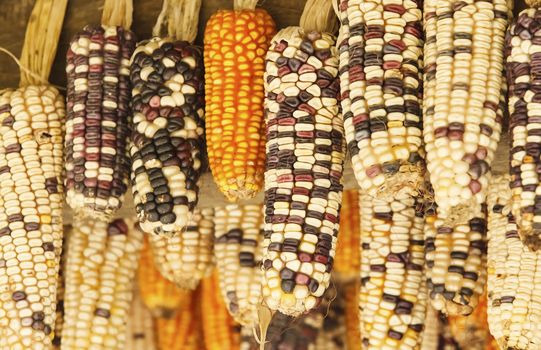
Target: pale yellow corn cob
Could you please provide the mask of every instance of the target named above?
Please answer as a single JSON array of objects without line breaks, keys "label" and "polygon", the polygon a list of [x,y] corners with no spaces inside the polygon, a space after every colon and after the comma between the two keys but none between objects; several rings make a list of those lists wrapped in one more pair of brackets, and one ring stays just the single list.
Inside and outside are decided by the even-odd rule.
[{"label": "pale yellow corn cob", "polygon": [[131,303],[129,315],[127,321],[125,350],[156,350],[158,349],[155,331],[155,322],[150,311],[143,302],[137,285],[134,284],[133,298]]}]

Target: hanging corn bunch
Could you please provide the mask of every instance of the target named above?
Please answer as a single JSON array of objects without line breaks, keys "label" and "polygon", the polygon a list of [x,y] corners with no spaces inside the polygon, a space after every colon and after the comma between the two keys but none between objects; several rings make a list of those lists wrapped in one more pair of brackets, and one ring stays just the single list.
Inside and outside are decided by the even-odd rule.
[{"label": "hanging corn bunch", "polygon": [[310,0],[306,4],[300,27],[289,27],[281,31],[274,37],[266,59],[265,86],[265,107],[267,134],[267,160],[265,176],[265,215],[263,303],[273,311],[279,311],[288,315],[298,316],[317,306],[330,282],[330,274],[334,260],[339,223],[339,215],[342,193],[341,183],[345,153],[342,122],[339,113],[338,59],[333,36],[323,31],[333,27],[331,1]]},{"label": "hanging corn bunch", "polygon": [[360,329],[363,349],[381,349],[386,348],[415,349],[419,347],[425,319],[427,294],[423,269],[424,265],[424,212],[423,199],[415,198],[409,194],[409,190],[405,189],[403,193],[395,193],[395,198],[391,201],[376,199],[364,194],[360,196],[361,216],[361,241],[362,245],[361,262],[361,285],[359,297],[360,321]]},{"label": "hanging corn bunch", "polygon": [[424,171],[422,141],[422,120],[421,116],[422,88],[421,78],[423,37],[421,21],[422,13],[418,1],[397,1],[389,3],[380,0],[368,2],[352,0],[341,0],[339,5],[341,24],[338,46],[340,51],[340,67],[341,101],[345,132],[355,175],[360,186],[367,194],[380,198],[391,198],[395,192],[402,190],[418,191],[422,184]]},{"label": "hanging corn bunch", "polygon": [[181,289],[174,283],[165,278],[160,272],[147,237],[144,241],[144,245],[141,254],[138,272],[137,273],[137,279],[142,299],[144,303],[149,309],[154,317],[169,318],[173,317],[177,310],[184,308],[189,304],[189,297],[192,291]]},{"label": "hanging corn bunch", "polygon": [[134,284],[133,298],[131,303],[129,315],[127,319],[126,330],[127,328],[125,348],[127,350],[158,350],[155,326],[155,322],[148,308],[144,305],[137,285]]},{"label": "hanging corn bunch", "polygon": [[128,155],[127,142],[129,135],[130,70],[129,61],[135,46],[134,34],[129,30],[132,16],[132,0],[105,0],[102,25],[96,26],[87,26],[72,38],[67,54],[67,112],[65,150],[65,182],[67,203],[74,211],[76,215],[85,215],[97,219],[108,221],[121,206],[128,185],[130,164]]},{"label": "hanging corn bunch", "polygon": [[152,253],[155,264],[161,275],[181,288],[191,289],[195,289],[202,278],[209,276],[214,266],[213,250],[214,248],[214,209],[210,208],[196,209],[185,231],[173,237],[161,237],[153,234],[149,237]]},{"label": "hanging corn bunch", "polygon": [[248,205],[244,206],[234,205],[230,205],[216,209],[215,222],[215,254],[220,284],[221,293],[229,312],[237,322],[244,326],[254,326],[258,321],[257,310],[260,302],[262,273],[261,269],[263,230],[263,208],[259,205]]},{"label": "hanging corn bunch", "polygon": [[133,228],[133,222],[118,219],[109,223],[89,218],[76,218],[69,242],[67,259],[65,303],[65,318],[62,337],[62,349],[71,350],[124,349],[126,332],[126,321],[129,313],[133,292],[133,284],[138,264],[139,254],[143,241],[143,233]]},{"label": "hanging corn bunch", "polygon": [[[132,165],[131,180],[135,206],[142,229],[146,232],[159,235],[174,236],[185,229],[198,200],[199,186],[198,182],[202,171],[202,150],[204,146],[204,78],[203,57],[201,49],[191,44],[195,39],[201,0],[174,0],[164,2],[163,8],[153,33],[154,37],[138,46],[131,59],[131,69],[133,124],[131,151]],[[168,22],[168,38],[159,37],[162,21]]]},{"label": "hanging corn bunch", "polygon": [[221,192],[231,201],[235,201],[254,197],[262,187],[265,159],[265,134],[263,112],[264,91],[263,87],[264,57],[271,39],[275,32],[275,23],[265,9],[255,9],[258,0],[234,0],[234,10],[220,10],[208,20],[204,38],[206,109],[206,138],[210,167],[214,178]]},{"label": "hanging corn bunch", "polygon": [[532,252],[520,238],[517,223],[512,213],[514,196],[513,189],[509,189],[510,177],[506,176],[493,177],[490,185],[488,197],[488,235],[489,239],[488,248],[488,323],[490,331],[498,343],[501,349],[538,349],[541,345],[541,312],[539,296],[541,292],[541,252]]},{"label": "hanging corn bunch", "polygon": [[334,276],[346,281],[357,280],[359,276],[360,268],[360,223],[359,190],[349,190],[343,192],[341,211],[340,217],[339,244],[337,247],[334,265]]},{"label": "hanging corn bunch", "polygon": [[469,0],[429,0],[424,3],[426,43],[424,53],[425,68],[424,73],[424,138],[427,155],[427,164],[438,210],[438,216],[444,219],[447,226],[452,223],[462,225],[478,215],[478,208],[484,203],[490,175],[489,171],[500,136],[503,115],[498,111],[502,81],[504,31],[507,25],[509,8],[506,0],[475,1]]},{"label": "hanging corn bunch", "polygon": [[23,349],[51,349],[54,335],[53,330],[55,326],[58,278],[63,232],[62,220],[63,198],[62,174],[63,164],[63,144],[65,109],[63,98],[57,89],[48,84],[49,75],[56,50],[67,4],[67,0],[36,0],[26,32],[20,63],[22,68],[19,88],[0,90],[0,350]]}]

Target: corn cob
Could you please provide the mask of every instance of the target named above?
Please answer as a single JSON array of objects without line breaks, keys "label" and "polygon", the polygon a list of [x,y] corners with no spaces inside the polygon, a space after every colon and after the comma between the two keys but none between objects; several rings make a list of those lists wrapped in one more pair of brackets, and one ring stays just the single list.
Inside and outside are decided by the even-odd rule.
[{"label": "corn cob", "polygon": [[127,328],[125,348],[127,350],[158,350],[155,331],[155,323],[149,309],[144,305],[137,285],[134,285],[133,298],[130,308],[130,312],[127,321]]},{"label": "corn cob", "polygon": [[439,339],[441,330],[439,316],[439,311],[436,310],[428,303],[425,321],[425,325],[422,336],[422,342],[419,350],[438,350]]},{"label": "corn cob", "polygon": [[511,186],[513,195],[512,210],[519,229],[518,234],[529,248],[536,250],[541,247],[541,198],[539,194],[540,183],[539,158],[541,153],[539,129],[537,125],[539,119],[538,115],[539,97],[536,99],[539,69],[537,62],[539,58],[538,49],[540,43],[536,27],[537,19],[541,13],[539,9],[532,8],[522,11],[510,27],[507,34],[505,52],[506,58],[506,68],[509,86],[509,105],[510,119],[509,126],[511,137],[510,162]]},{"label": "corn cob", "polygon": [[108,221],[121,204],[128,185],[130,164],[127,149],[130,90],[129,71],[129,60],[134,49],[135,41],[133,33],[120,27],[108,26],[86,27],[72,39],[67,54],[67,105],[65,171],[66,201],[77,215],[85,215]]},{"label": "corn cob", "polygon": [[135,206],[141,226],[145,232],[170,236],[184,230],[197,203],[199,190],[198,183],[202,169],[202,149],[204,145],[204,93],[203,60],[201,50],[185,41],[177,41],[155,37],[145,44],[138,46],[131,59],[132,109],[134,114],[131,150],[132,165],[131,180]]},{"label": "corn cob", "polygon": [[359,185],[367,194],[381,198],[390,198],[395,192],[407,189],[416,190],[421,186],[423,173],[422,126],[421,110],[422,96],[421,76],[423,37],[421,22],[422,13],[418,2],[404,0],[363,2],[356,0],[341,0],[339,5],[341,24],[338,46],[340,51],[340,66],[341,100],[346,140],[351,154],[354,172]]},{"label": "corn cob", "polygon": [[218,273],[215,271],[211,276],[202,280],[200,291],[201,297],[201,318],[203,326],[203,336],[206,350],[237,350],[240,346],[240,327],[233,319],[228,312],[225,304],[222,298],[220,290]]},{"label": "corn cob", "polygon": [[423,274],[424,258],[424,241],[423,237],[424,209],[420,199],[411,196],[406,188],[403,193],[395,193],[395,199],[389,201],[373,198],[363,193],[360,199],[361,211],[361,241],[362,245],[361,264],[361,285],[359,297],[360,322],[363,349],[415,349],[419,347],[425,318],[427,293]]},{"label": "corn cob", "polygon": [[[263,88],[264,56],[268,49],[270,40],[275,32],[275,25],[269,14],[264,9],[254,9],[258,0],[235,0],[235,10],[220,10],[208,20],[204,36],[204,46],[206,106],[206,138],[210,167],[218,187],[230,201],[254,197],[262,187],[265,159],[265,134],[263,114]],[[248,9],[237,5],[249,2],[254,5]]]},{"label": "corn cob", "polygon": [[108,224],[100,220],[76,218],[73,231],[70,238],[67,258],[65,308],[65,319],[62,337],[62,349],[70,350],[99,349],[124,349],[126,330],[126,323],[132,298],[133,286],[132,282],[135,276],[143,237],[141,232],[132,228],[132,222],[118,219]]},{"label": "corn cob", "polygon": [[203,344],[202,331],[204,326],[201,322],[200,310],[198,310],[199,302],[199,297],[197,292],[193,291],[187,296],[188,304],[185,308],[178,310],[175,317],[170,319],[160,318],[157,319],[157,332],[159,345],[159,349],[164,350],[199,350],[203,348]]},{"label": "corn cob", "polygon": [[359,275],[360,269],[360,222],[359,194],[358,190],[349,190],[343,192],[340,220],[339,240],[340,244],[337,247],[334,265],[334,272],[340,279],[351,280],[357,280]]},{"label": "corn cob", "polygon": [[359,292],[360,284],[358,280],[339,286],[343,288],[345,308],[345,321],[346,333],[345,342],[347,350],[361,349],[361,341],[359,311]]},{"label": "corn cob", "polygon": [[72,231],[73,231],[73,227],[70,225],[65,225],[63,228],[63,232],[65,233],[63,242],[62,251],[60,258],[59,270],[58,275],[57,289],[56,308],[55,307],[56,316],[54,330],[54,336],[52,341],[53,349],[60,350],[62,336],[62,332],[64,320],[64,305],[65,283],[65,277],[67,249],[67,242]]},{"label": "corn cob", "polygon": [[188,299],[191,291],[181,289],[176,285],[164,277],[160,272],[149,243],[148,239],[144,239],[144,245],[141,254],[137,277],[140,292],[144,303],[150,310],[154,317],[171,318],[179,309],[184,308],[189,304]]},{"label": "corn cob", "polygon": [[345,152],[345,145],[337,98],[339,93],[338,70],[338,58],[334,46],[334,39],[331,35],[314,31],[305,33],[301,27],[289,27],[279,32],[273,39],[267,57],[265,80],[266,99],[265,104],[267,135],[267,162],[265,176],[265,222],[263,299],[266,305],[272,310],[278,310],[288,315],[297,316],[314,308],[319,302],[330,282],[330,273],[333,265],[339,224],[339,214],[342,192],[341,182]]},{"label": "corn cob", "polygon": [[502,120],[498,110],[502,80],[504,30],[507,24],[508,10],[507,0],[476,1],[470,0],[450,0],[440,1],[430,0],[425,2],[425,30],[426,34],[424,83],[424,137],[428,168],[438,208],[438,215],[449,223],[464,224],[479,212],[470,208],[478,208],[484,203],[490,175],[489,171],[500,136]]},{"label": "corn cob", "polygon": [[514,189],[509,189],[510,177],[500,176],[492,179],[489,189],[488,200],[488,235],[489,239],[488,248],[488,323],[492,334],[496,339],[501,349],[537,349],[541,347],[541,310],[539,306],[541,294],[541,264],[541,252],[532,252],[521,240],[518,233],[517,223],[512,213],[514,201]]},{"label": "corn cob", "polygon": [[263,230],[263,210],[261,205],[248,205],[244,206],[234,205],[230,205],[216,209],[215,222],[215,254],[222,296],[230,313],[237,322],[244,326],[254,326],[258,321],[257,309],[260,303],[262,273],[261,269]]},{"label": "corn cob", "polygon": [[214,209],[210,208],[196,209],[185,232],[170,238],[153,235],[148,238],[151,246],[155,264],[161,275],[181,288],[195,289],[199,283],[201,279],[210,275],[214,266],[213,252],[214,238]]}]

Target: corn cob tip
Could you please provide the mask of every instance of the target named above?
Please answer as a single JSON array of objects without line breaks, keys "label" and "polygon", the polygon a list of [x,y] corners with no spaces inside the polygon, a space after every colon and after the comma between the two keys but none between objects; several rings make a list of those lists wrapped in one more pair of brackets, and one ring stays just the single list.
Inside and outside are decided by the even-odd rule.
[{"label": "corn cob tip", "polygon": [[530,227],[523,227],[519,230],[519,234],[525,246],[527,246],[530,250],[534,252],[538,251],[541,247],[541,229],[534,229]]},{"label": "corn cob tip", "polygon": [[408,191],[412,193],[421,193],[424,184],[423,167],[422,165],[416,165],[406,164],[410,169],[404,172],[399,172],[391,174],[386,174],[386,178],[384,184],[378,188],[377,187],[376,197],[385,200],[390,200],[396,197],[399,192]]}]

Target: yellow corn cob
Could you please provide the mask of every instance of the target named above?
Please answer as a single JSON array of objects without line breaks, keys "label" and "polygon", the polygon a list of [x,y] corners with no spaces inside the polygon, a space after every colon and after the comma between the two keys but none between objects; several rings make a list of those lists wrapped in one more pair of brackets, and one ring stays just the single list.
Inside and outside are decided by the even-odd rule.
[{"label": "yellow corn cob", "polygon": [[258,319],[257,310],[260,302],[262,273],[261,269],[263,230],[263,209],[261,205],[248,205],[244,206],[234,205],[229,205],[216,209],[215,217],[215,253],[222,296],[230,313],[237,322],[244,326],[254,326]]},{"label": "yellow corn cob", "polygon": [[345,307],[345,319],[346,333],[345,342],[347,350],[361,349],[361,341],[359,311],[359,298],[360,282],[358,281],[349,282],[340,286],[343,290]]},{"label": "yellow corn cob", "polygon": [[168,318],[173,317],[177,310],[188,305],[188,297],[192,291],[181,289],[176,285],[165,278],[160,272],[156,264],[153,253],[147,238],[145,238],[143,249],[142,249],[137,277],[140,292],[144,303],[150,310],[154,317]]},{"label": "yellow corn cob", "polygon": [[502,80],[504,32],[506,28],[509,8],[506,0],[475,1],[471,0],[427,0],[424,6],[426,42],[424,54],[425,63],[424,78],[424,138],[427,155],[427,167],[434,190],[438,213],[448,223],[463,224],[477,215],[477,209],[484,203],[490,175],[489,171],[500,136],[502,120],[498,110]]},{"label": "yellow corn cob", "polygon": [[360,268],[360,221],[359,194],[357,190],[343,191],[341,212],[340,216],[339,243],[337,247],[334,265],[334,276],[338,275],[339,279],[351,280],[358,279]]},{"label": "yellow corn cob", "polygon": [[108,224],[98,220],[77,218],[70,238],[66,266],[65,319],[62,337],[62,349],[71,350],[124,349],[126,330],[126,320],[128,316],[134,287],[132,283],[135,277],[143,236],[141,232],[132,228],[134,223],[118,219]]},{"label": "yellow corn cob", "polygon": [[388,201],[374,198],[363,194],[360,199],[361,213],[361,240],[362,244],[361,263],[361,283],[359,302],[362,343],[363,349],[415,349],[419,347],[425,318],[427,293],[423,274],[424,258],[423,240],[424,208],[419,199],[410,196],[407,190],[402,193],[396,193],[394,200]]},{"label": "yellow corn cob", "polygon": [[61,257],[60,258],[60,266],[58,276],[57,294],[56,305],[56,317],[54,331],[54,336],[52,342],[53,348],[60,350],[62,334],[63,325],[64,321],[64,305],[65,283],[65,277],[67,250],[67,242],[71,233],[74,228],[70,225],[65,225],[63,229],[65,234],[64,237]]},{"label": "yellow corn cob", "polygon": [[138,286],[134,283],[133,297],[127,322],[127,327],[125,350],[157,350],[158,346],[155,332],[155,322],[148,308],[144,304],[142,300]]},{"label": "yellow corn cob", "polygon": [[200,304],[201,310],[201,318],[203,326],[203,332],[205,347],[206,350],[237,350],[240,346],[240,325],[236,324],[228,312],[220,291],[218,274],[216,271],[209,277],[203,279],[200,290],[201,296],[201,300]]},{"label": "yellow corn cob", "polygon": [[541,272],[541,251],[533,252],[521,241],[516,221],[512,214],[513,194],[509,186],[510,176],[497,176],[492,179],[489,189],[488,200],[488,287],[488,323],[492,334],[496,339],[501,349],[539,349],[541,345]]},{"label": "yellow corn cob", "polygon": [[203,342],[202,331],[205,325],[201,323],[201,317],[199,308],[200,300],[199,292],[191,291],[187,297],[188,303],[185,307],[177,311],[175,317],[168,319],[162,318],[158,318],[156,324],[159,347],[160,350],[199,350],[204,347]]},{"label": "yellow corn cob", "polygon": [[[234,201],[253,197],[262,188],[265,159],[265,134],[263,114],[263,85],[264,57],[271,39],[275,32],[275,23],[264,9],[241,9],[235,6],[236,10],[220,10],[208,20],[204,36],[204,50],[206,109],[206,138],[210,167],[218,187],[230,201]],[[235,5],[242,2],[235,0]]]},{"label": "yellow corn cob", "polygon": [[173,237],[161,237],[153,234],[149,238],[153,257],[155,261],[155,265],[162,275],[170,281],[182,288],[195,289],[201,279],[208,276],[212,271],[214,265],[213,252],[214,228],[213,218],[214,216],[214,209],[210,208],[200,209],[196,208],[190,222],[185,231]]}]

